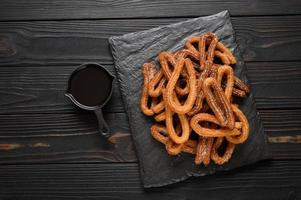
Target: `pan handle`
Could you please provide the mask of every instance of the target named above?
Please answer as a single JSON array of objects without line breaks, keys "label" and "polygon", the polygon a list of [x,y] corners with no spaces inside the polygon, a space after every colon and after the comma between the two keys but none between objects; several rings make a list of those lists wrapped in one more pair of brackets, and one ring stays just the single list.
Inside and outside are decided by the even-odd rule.
[{"label": "pan handle", "polygon": [[98,122],[99,130],[102,135],[108,139],[111,135],[111,133],[110,129],[108,125],[104,119],[102,111],[102,109],[98,109],[93,112],[96,114]]}]

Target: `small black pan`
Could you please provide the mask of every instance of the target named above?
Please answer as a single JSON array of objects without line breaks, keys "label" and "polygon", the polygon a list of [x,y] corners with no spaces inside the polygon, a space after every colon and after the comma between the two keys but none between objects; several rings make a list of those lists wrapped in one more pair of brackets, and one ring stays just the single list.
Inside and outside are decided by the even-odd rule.
[{"label": "small black pan", "polygon": [[93,111],[96,115],[98,120],[99,130],[101,134],[107,138],[111,135],[109,127],[103,117],[102,109],[105,104],[109,101],[112,95],[113,88],[113,84],[115,77],[102,66],[96,63],[87,63],[81,65],[74,71],[73,71],[68,80],[67,86],[67,90],[65,94],[74,104],[81,108],[85,110],[89,110]]}]

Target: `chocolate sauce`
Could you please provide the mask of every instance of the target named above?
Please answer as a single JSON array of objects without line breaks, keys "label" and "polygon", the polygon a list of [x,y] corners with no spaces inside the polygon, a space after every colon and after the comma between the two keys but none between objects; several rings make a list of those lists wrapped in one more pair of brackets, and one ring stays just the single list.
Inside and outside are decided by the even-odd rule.
[{"label": "chocolate sauce", "polygon": [[103,69],[97,66],[93,65],[86,65],[88,66],[78,71],[73,74],[70,80],[69,87],[69,91],[75,99],[77,101],[81,104],[87,106],[93,106],[102,105],[106,101],[110,94],[112,85],[112,77]]}]

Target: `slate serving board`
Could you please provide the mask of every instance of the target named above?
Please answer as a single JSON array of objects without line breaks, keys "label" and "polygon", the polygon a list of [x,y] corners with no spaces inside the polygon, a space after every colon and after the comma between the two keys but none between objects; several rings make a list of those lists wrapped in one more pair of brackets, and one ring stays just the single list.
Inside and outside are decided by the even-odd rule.
[{"label": "slate serving board", "polygon": [[205,167],[202,165],[198,166],[194,164],[194,156],[184,153],[178,156],[168,156],[163,145],[153,139],[150,133],[150,127],[155,121],[150,117],[144,116],[139,107],[141,91],[143,81],[141,66],[146,62],[153,61],[157,62],[157,56],[160,51],[175,51],[183,47],[186,39],[190,36],[203,34],[207,32],[212,32],[233,52],[237,59],[237,63],[234,67],[236,75],[248,83],[246,76],[246,69],[235,39],[235,34],[230,19],[228,11],[224,11],[217,14],[193,19],[152,29],[109,38],[109,42],[111,45],[112,54],[114,58],[117,77],[121,89],[124,105],[128,116],[133,140],[135,145],[140,167],[140,171],[141,177],[144,187],[156,187],[174,183],[186,179],[191,176],[202,176],[215,173],[217,171],[225,171],[256,162],[270,157],[270,153],[268,149],[267,138],[264,132],[261,120],[256,108],[252,91],[248,97],[238,102],[240,109],[244,112],[248,119],[250,124],[250,135],[247,141],[241,145],[237,145],[230,161],[222,166],[218,166],[211,162],[209,166]]}]

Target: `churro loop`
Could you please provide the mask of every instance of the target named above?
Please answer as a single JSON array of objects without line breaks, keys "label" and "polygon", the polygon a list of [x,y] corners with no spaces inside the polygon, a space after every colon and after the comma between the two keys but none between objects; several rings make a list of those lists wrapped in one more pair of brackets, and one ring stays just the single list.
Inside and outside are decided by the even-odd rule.
[{"label": "churro loop", "polygon": [[211,108],[219,122],[222,127],[228,127],[229,129],[233,129],[234,125],[234,118],[233,113],[231,109],[230,104],[225,95],[221,87],[214,78],[208,77],[210,78],[205,79],[204,83],[203,84],[203,90],[208,104],[210,108]]},{"label": "churro loop", "polygon": [[[212,65],[214,57],[214,51],[218,42],[218,41],[214,34],[209,32],[201,36],[199,42],[198,46],[199,50],[200,58],[200,65],[201,69],[203,69],[205,65],[205,62],[208,62]],[[206,45],[209,44],[208,51],[207,53],[206,51]]]},{"label": "churro loop", "polygon": [[222,52],[216,50],[215,52],[215,56],[219,58],[222,62],[222,63],[226,65],[230,65],[231,63],[227,55],[222,53]]},{"label": "churro loop", "polygon": [[158,122],[160,122],[165,121],[166,117],[165,111],[162,112],[154,117],[154,119]]},{"label": "churro loop", "polygon": [[195,61],[199,61],[199,53],[191,50],[189,49],[182,49],[180,50],[176,52],[175,51],[174,58],[177,59],[178,59],[182,57],[185,58],[190,58],[190,59]]},{"label": "churro loop", "polygon": [[225,75],[226,75],[227,78],[226,83],[225,91],[225,95],[229,102],[231,102],[232,92],[233,92],[234,80],[234,73],[232,67],[225,65],[218,68],[217,77],[217,81],[221,87],[222,80]]},{"label": "churro loop", "polygon": [[240,135],[234,136],[226,136],[226,139],[230,142],[235,144],[239,144],[245,142],[249,135],[249,125],[248,121],[246,117],[243,113],[237,106],[233,105],[231,105],[232,109],[234,114],[241,124],[241,130],[242,130]]},{"label": "churro loop", "polygon": [[224,139],[224,137],[219,137],[217,138],[216,138],[214,143],[213,144],[211,154],[211,158],[214,162],[216,164],[221,165],[229,161],[232,155],[235,148],[235,144],[228,142],[226,149],[223,155],[221,157],[218,153],[218,150],[222,143],[223,143]]},{"label": "churro loop", "polygon": [[[217,125],[220,126],[220,123],[215,116],[212,115],[207,113],[200,113],[198,114],[193,116],[190,121],[190,125],[193,130],[199,135],[205,137],[222,137],[226,136],[239,135],[240,133],[240,131],[235,127],[236,125],[237,124],[235,124],[233,129],[229,129],[225,128],[215,129],[205,127],[200,123],[205,122],[209,122]],[[239,128],[240,125],[238,123],[237,126]]]},{"label": "churro loop", "polygon": [[173,70],[172,68],[171,70],[171,66],[173,69],[175,65],[176,67],[176,60],[175,60],[173,55],[171,54],[173,53],[167,52],[161,52],[158,56],[162,71],[164,74],[167,80],[169,80],[172,74]]},{"label": "churro loop", "polygon": [[[215,49],[218,42],[218,41],[216,37],[213,33],[209,32],[209,33],[204,34],[201,36],[195,36],[188,38],[185,45],[188,50],[193,53],[194,57],[198,55],[199,57],[200,64],[200,68],[203,69],[205,63],[204,62],[206,61],[213,64]],[[206,49],[208,45],[208,50],[206,53]]]},{"label": "churro loop", "polygon": [[233,88],[232,95],[234,96],[241,97],[245,97],[246,95],[247,94],[243,91],[235,88]]},{"label": "churro loop", "polygon": [[234,86],[236,87],[240,90],[244,91],[245,93],[249,93],[250,91],[249,87],[241,80],[237,77],[235,75],[234,80]]},{"label": "churro loop", "polygon": [[201,73],[197,81],[197,96],[193,108],[187,113],[189,117],[190,116],[197,114],[201,110],[203,105],[204,95],[202,88],[203,80],[204,82],[205,78],[209,77],[209,76],[211,72],[211,68],[210,70],[211,64],[210,66],[209,62],[205,62],[203,71]]},{"label": "churro loop", "polygon": [[161,112],[163,111],[165,107],[165,104],[162,98],[160,102],[158,102],[158,98],[154,98],[153,96],[152,101],[153,99],[151,109],[155,114],[156,112],[156,114]]},{"label": "churro loop", "polygon": [[164,126],[156,124],[155,124],[151,126],[151,133],[154,139],[155,139],[161,143],[164,144],[166,144],[169,139],[168,137],[166,128]]},{"label": "churro loop", "polygon": [[184,144],[178,144],[174,142],[173,142],[170,138],[167,142],[165,147],[168,154],[171,155],[177,155],[182,152],[182,147],[183,149]]},{"label": "churro loop", "polygon": [[189,37],[186,42],[185,45],[186,48],[193,52],[193,54],[198,55],[199,58],[199,49],[198,49],[199,47],[196,48],[195,46],[199,44],[200,36],[191,36],[193,37]]},{"label": "churro loop", "polygon": [[140,105],[141,110],[145,115],[150,116],[154,114],[154,113],[151,108],[148,107],[149,96],[148,93],[148,86],[151,76],[151,72],[153,65],[154,64],[149,63],[145,63],[142,68],[144,80],[143,78],[143,89],[141,94]]},{"label": "churro loop", "polygon": [[[192,108],[194,104],[196,97],[196,78],[195,71],[192,64],[190,60],[182,58],[180,60],[172,74],[172,75],[167,85],[166,90],[165,97],[166,95],[166,102],[168,106],[169,106],[171,110],[179,114],[184,114],[190,111]],[[190,90],[187,98],[183,105],[181,105],[177,100],[173,100],[178,96],[174,95],[175,91],[175,87],[178,80],[181,72],[183,69],[184,65],[186,66],[187,72],[189,76],[189,88]]]},{"label": "churro loop", "polygon": [[[219,42],[218,42],[216,46],[215,56],[216,56],[219,57],[219,55],[221,59],[223,62],[223,59],[221,58],[222,57],[226,56],[228,61],[228,63],[223,63],[227,65],[234,64],[236,63],[236,59],[233,55],[231,51],[226,47],[225,47],[223,43]],[[217,55],[216,52],[220,52],[218,56]]]},{"label": "churro loop", "polygon": [[166,78],[165,78],[161,69],[160,69],[149,82],[148,85],[148,92],[149,96],[153,97],[157,97],[161,95],[162,93],[162,88],[164,88],[166,82]]},{"label": "churro loop", "polygon": [[188,116],[192,116],[200,112],[203,106],[204,95],[203,92],[204,91],[200,91],[198,94],[193,107],[187,114]]},{"label": "churro loop", "polygon": [[182,129],[181,134],[177,134],[174,128],[173,123],[173,114],[171,110],[167,104],[165,108],[166,123],[167,131],[169,136],[172,141],[178,144],[182,144],[188,141],[190,134],[190,130],[189,123],[185,115],[179,114],[177,114],[180,121],[181,129]]},{"label": "churro loop", "polygon": [[[177,62],[172,53],[168,52],[161,52],[159,55],[159,60],[161,67],[161,69],[166,79],[169,81],[170,77],[171,78],[173,71],[177,64]],[[187,82],[186,86],[183,88],[182,88],[177,85],[175,88],[177,94],[183,96],[189,93],[189,83]],[[174,69],[171,69],[172,68]]]},{"label": "churro loop", "polygon": [[199,141],[196,149],[195,164],[199,165],[203,162],[206,167],[210,162],[210,158],[211,150],[214,138],[210,137],[203,137],[199,136]]},{"label": "churro loop", "polygon": [[167,151],[170,155],[176,155],[180,153],[181,153],[181,151],[192,154],[196,154],[196,150],[197,142],[193,140],[189,140],[183,144],[177,144],[170,140],[167,133],[166,127],[163,126],[158,124],[155,124],[151,126],[151,133],[154,139],[163,144],[164,144]]},{"label": "churro loop", "polygon": [[[174,143],[169,137],[169,139],[166,144],[166,149],[169,155],[176,155],[182,152],[182,151],[190,153],[191,152],[193,152],[193,148],[197,147],[196,146],[196,143],[194,147],[193,145],[193,141],[192,140],[188,140],[188,141],[182,144],[178,144]],[[181,133],[181,128],[182,127],[178,126],[176,128],[176,133],[179,134]]]}]

